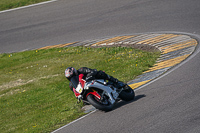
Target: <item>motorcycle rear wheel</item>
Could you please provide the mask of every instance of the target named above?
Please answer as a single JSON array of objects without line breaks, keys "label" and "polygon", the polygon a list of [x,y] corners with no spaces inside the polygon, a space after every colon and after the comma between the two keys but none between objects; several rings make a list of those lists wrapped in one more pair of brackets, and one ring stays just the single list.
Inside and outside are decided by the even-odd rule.
[{"label": "motorcycle rear wheel", "polygon": [[87,96],[87,99],[91,105],[92,105],[96,108],[103,111],[111,111],[114,105],[108,102],[106,103],[108,104],[104,104],[99,101],[98,98],[97,98],[93,95],[91,94]]},{"label": "motorcycle rear wheel", "polygon": [[129,86],[127,85],[124,91],[123,89],[122,91],[119,95],[119,99],[120,98],[125,101],[130,101],[134,99],[135,97],[135,93],[133,89]]}]

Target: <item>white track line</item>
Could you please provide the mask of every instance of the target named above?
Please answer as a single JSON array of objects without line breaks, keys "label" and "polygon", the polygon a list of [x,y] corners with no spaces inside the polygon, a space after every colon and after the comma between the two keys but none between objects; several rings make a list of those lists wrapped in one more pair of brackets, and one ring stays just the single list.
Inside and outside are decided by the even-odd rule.
[{"label": "white track line", "polygon": [[24,6],[12,9],[1,11],[0,12],[1,13],[12,11],[13,11],[17,10],[31,7],[39,5],[46,4],[48,3],[58,1],[56,0],[50,0],[52,1],[47,1],[39,3],[26,6]]},{"label": "white track line", "polygon": [[55,133],[60,130],[78,121],[82,119],[95,112],[97,111],[95,110],[91,112],[90,113],[79,118],[66,125],[65,125],[58,129],[50,133]]}]

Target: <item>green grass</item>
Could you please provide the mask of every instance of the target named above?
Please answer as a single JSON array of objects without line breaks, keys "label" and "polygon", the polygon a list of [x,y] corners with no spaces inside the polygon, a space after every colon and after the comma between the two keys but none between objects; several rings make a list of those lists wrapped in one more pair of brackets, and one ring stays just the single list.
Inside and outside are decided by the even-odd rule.
[{"label": "green grass", "polygon": [[0,11],[10,9],[19,7],[28,5],[42,2],[47,1],[49,0],[0,0]]},{"label": "green grass", "polygon": [[49,132],[58,128],[85,114],[81,109],[83,104],[77,104],[75,96],[70,90],[68,86],[69,83],[64,76],[64,72],[67,67],[72,66],[76,68],[85,67],[89,67],[94,69],[103,70],[108,74],[113,76],[124,82],[134,79],[138,75],[139,75],[153,65],[160,54],[159,52],[147,52],[130,48],[119,47],[105,48],[72,47],[64,48],[44,50],[37,50],[8,54],[0,54],[0,126],[0,132],[3,133],[14,132],[18,133],[29,132]]}]

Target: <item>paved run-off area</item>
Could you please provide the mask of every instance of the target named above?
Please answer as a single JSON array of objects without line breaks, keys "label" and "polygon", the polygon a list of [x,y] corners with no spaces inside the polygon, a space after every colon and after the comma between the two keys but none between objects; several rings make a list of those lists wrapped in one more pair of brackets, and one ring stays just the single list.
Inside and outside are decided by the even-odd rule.
[{"label": "paved run-off area", "polygon": [[100,39],[75,42],[50,46],[47,46],[39,49],[59,48],[60,47],[81,46],[102,46],[121,45],[125,45],[129,46],[134,45],[134,47],[142,48],[143,47],[148,46],[152,46],[157,49],[161,51],[161,55],[158,59],[156,63],[156,64],[147,71],[146,71],[135,79],[127,83],[133,88],[131,89],[136,89],[141,86],[151,81],[164,73],[171,68],[185,60],[185,59],[193,53],[198,43],[198,41],[194,38],[188,35],[182,34],[163,34],[147,33],[149,34],[128,35],[112,37]]}]

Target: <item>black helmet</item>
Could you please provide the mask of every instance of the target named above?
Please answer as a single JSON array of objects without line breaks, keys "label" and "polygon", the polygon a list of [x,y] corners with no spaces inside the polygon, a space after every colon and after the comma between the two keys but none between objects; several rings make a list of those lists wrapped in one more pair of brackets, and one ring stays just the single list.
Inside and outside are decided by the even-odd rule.
[{"label": "black helmet", "polygon": [[77,70],[76,69],[72,67],[68,67],[65,71],[65,74],[66,78],[70,79],[72,77],[78,75]]}]

